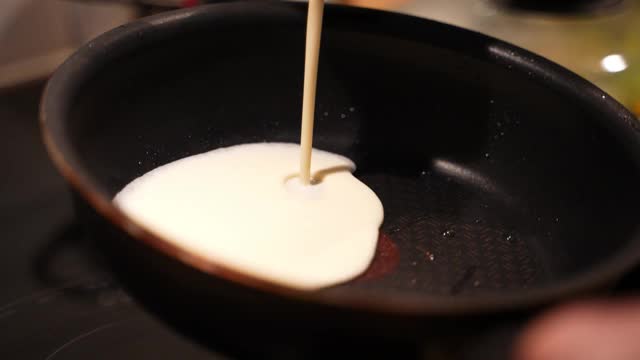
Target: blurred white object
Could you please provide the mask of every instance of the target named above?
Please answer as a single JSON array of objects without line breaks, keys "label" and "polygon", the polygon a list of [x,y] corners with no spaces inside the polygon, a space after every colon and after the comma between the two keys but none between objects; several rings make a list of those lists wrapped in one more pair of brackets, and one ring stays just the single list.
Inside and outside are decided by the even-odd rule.
[{"label": "blurred white object", "polygon": [[123,4],[111,3],[70,1],[66,0],[0,0],[0,71],[0,89],[47,76],[79,46],[97,35],[132,19],[135,15],[134,9]]},{"label": "blurred white object", "polygon": [[624,71],[628,67],[627,63],[625,59],[622,55],[618,54],[612,54],[604,57],[601,61],[601,66],[606,72],[610,72],[612,73]]}]

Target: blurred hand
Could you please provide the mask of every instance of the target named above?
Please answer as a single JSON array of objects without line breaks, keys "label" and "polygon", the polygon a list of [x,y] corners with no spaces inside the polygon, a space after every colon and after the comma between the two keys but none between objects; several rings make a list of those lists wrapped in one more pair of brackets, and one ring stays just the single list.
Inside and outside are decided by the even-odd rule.
[{"label": "blurred hand", "polygon": [[568,305],[552,311],[535,321],[525,332],[516,347],[515,360],[640,360],[640,297],[623,301],[603,301]]}]

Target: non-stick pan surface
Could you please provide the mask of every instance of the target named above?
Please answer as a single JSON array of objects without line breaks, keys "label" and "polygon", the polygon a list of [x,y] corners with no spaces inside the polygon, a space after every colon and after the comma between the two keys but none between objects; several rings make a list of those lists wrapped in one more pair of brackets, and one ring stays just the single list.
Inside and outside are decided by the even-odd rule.
[{"label": "non-stick pan surface", "polygon": [[87,44],[58,70],[50,82],[43,100],[42,117],[45,139],[54,160],[80,196],[79,207],[122,278],[145,303],[174,321],[211,329],[283,328],[341,330],[353,333],[405,337],[450,328],[461,330],[463,320],[517,313],[608,286],[640,259],[640,236],[637,218],[640,208],[640,133],[636,118],[606,94],[570,72],[512,45],[455,27],[401,15],[354,8],[327,6],[321,54],[315,147],[346,155],[359,166],[356,175],[376,192],[384,204],[385,216],[377,258],[369,272],[358,280],[318,292],[305,293],[276,286],[188,254],[134,224],[109,201],[125,184],[155,167],[186,156],[233,144],[263,141],[299,141],[304,47],[305,5],[267,2],[222,4],[162,14],[120,27]]}]

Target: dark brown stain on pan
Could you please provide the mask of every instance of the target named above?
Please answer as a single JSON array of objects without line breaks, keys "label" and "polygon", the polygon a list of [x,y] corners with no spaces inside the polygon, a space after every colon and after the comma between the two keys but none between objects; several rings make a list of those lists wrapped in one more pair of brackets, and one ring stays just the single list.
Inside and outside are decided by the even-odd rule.
[{"label": "dark brown stain on pan", "polygon": [[381,232],[379,235],[378,243],[375,256],[371,264],[365,273],[360,276],[357,280],[370,280],[382,277],[392,272],[397,266],[399,262],[399,253],[397,245],[393,241],[387,234]]}]

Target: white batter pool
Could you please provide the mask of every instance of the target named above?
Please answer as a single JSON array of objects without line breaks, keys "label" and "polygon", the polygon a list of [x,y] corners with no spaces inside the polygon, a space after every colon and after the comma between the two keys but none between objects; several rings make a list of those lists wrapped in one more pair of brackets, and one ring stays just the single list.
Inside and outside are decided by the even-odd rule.
[{"label": "white batter pool", "polygon": [[304,186],[299,178],[300,145],[296,144],[274,143],[256,143],[228,147],[178,160],[155,169],[130,183],[114,199],[115,203],[138,223],[186,250],[245,273],[291,287],[312,290],[351,280],[366,270],[373,258],[377,242],[379,228],[383,220],[383,206],[374,192],[352,175],[356,164],[342,156],[314,149],[311,171],[314,184]]}]

